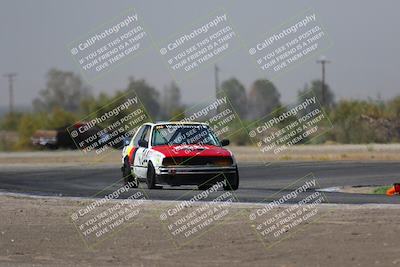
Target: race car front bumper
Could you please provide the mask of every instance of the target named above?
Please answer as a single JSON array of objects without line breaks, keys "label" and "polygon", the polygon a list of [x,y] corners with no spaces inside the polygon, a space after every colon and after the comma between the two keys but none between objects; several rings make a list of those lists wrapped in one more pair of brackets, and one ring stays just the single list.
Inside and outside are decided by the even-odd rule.
[{"label": "race car front bumper", "polygon": [[235,173],[236,171],[236,166],[175,166],[171,167],[159,167],[157,172],[157,169],[155,174],[160,175],[180,175],[201,174],[212,174],[216,175],[222,173]]},{"label": "race car front bumper", "polygon": [[156,168],[156,179],[158,183],[164,183],[172,185],[199,185],[207,182],[212,180],[212,183],[219,181],[225,180],[229,176],[236,175],[237,169],[236,164],[231,166],[163,166]]}]

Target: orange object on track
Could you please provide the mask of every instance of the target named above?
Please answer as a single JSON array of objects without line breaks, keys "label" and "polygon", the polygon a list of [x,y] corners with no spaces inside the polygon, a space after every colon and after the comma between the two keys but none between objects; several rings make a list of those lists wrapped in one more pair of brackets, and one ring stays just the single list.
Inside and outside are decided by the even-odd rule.
[{"label": "orange object on track", "polygon": [[393,187],[389,188],[386,193],[387,196],[393,196],[396,192],[394,185]]}]

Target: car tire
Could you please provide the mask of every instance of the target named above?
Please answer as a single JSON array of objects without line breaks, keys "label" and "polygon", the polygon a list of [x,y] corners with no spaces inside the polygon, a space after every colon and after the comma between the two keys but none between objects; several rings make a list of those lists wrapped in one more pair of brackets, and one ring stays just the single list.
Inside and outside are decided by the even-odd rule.
[{"label": "car tire", "polygon": [[224,187],[225,192],[226,191],[237,190],[239,186],[239,174],[237,166],[236,167],[236,173],[232,175],[229,175],[228,180],[227,178],[227,183]]},{"label": "car tire", "polygon": [[124,181],[124,185],[128,185],[129,184],[131,188],[137,188],[139,184],[139,182],[136,176],[132,175],[130,163],[128,158],[125,158],[124,160],[124,164],[122,168],[122,174]]},{"label": "car tire", "polygon": [[147,177],[146,181],[148,189],[155,189],[156,187],[155,183],[156,177],[155,170],[153,164],[150,162],[149,161],[147,172]]}]

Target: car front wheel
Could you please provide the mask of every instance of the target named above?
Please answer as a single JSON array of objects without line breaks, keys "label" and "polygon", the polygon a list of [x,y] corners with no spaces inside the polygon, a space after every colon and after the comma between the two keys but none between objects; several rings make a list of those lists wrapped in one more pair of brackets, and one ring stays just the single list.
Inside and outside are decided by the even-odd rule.
[{"label": "car front wheel", "polygon": [[151,162],[148,164],[147,175],[146,181],[148,189],[154,189],[156,188],[155,184],[156,176],[154,167],[152,163]]}]

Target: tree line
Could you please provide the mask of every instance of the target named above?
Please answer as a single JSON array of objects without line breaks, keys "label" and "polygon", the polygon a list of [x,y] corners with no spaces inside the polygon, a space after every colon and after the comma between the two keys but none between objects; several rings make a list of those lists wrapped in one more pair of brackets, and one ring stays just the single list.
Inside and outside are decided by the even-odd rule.
[{"label": "tree line", "polygon": [[[112,94],[104,93],[95,96],[87,85],[82,81],[80,77],[72,72],[52,69],[47,73],[45,88],[40,91],[38,97],[33,100],[33,112],[22,112],[5,115],[0,121],[0,130],[17,131],[19,136],[19,142],[10,146],[0,139],[0,149],[23,149],[30,146],[30,138],[36,129],[54,129],[70,125],[91,113],[110,103],[115,99],[129,92],[134,92],[140,99],[150,115],[155,120],[167,120],[183,113],[188,106],[182,103],[181,90],[176,83],[172,82],[160,91],[143,79],[129,78],[127,87]],[[386,101],[378,99],[358,100],[344,99],[337,101],[329,85],[325,85],[325,94],[323,106],[334,126],[330,132],[314,142],[361,143],[381,143],[400,142],[400,96]],[[231,78],[222,82],[219,89],[223,91],[229,98],[233,107],[243,121],[250,122],[258,119],[268,114],[282,106],[280,93],[276,86],[269,80],[261,79],[254,81],[248,90],[237,78]],[[322,99],[322,82],[315,79],[298,91],[298,100],[300,101],[305,92],[313,90],[318,99]],[[241,144],[245,144],[244,140],[237,140]]]}]

